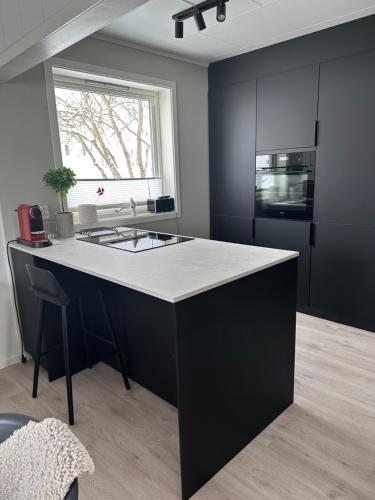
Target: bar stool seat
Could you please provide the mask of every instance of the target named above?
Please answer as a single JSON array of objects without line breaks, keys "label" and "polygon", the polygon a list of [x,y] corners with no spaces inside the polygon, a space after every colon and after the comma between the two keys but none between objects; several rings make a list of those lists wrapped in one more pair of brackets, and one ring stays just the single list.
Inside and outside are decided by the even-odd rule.
[{"label": "bar stool seat", "polygon": [[[26,265],[27,272],[29,276],[31,285],[30,288],[39,301],[40,306],[35,351],[35,361],[32,397],[37,398],[40,360],[41,356],[48,354],[48,352],[41,352],[41,348],[44,330],[44,322],[45,304],[50,303],[59,307],[61,311],[62,333],[67,394],[69,421],[69,425],[74,425],[74,416],[69,344],[68,319],[68,307],[73,301],[78,301],[88,367],[91,367],[88,339],[89,335],[98,338],[98,336],[87,329],[85,324],[81,296],[62,287],[52,272],[48,270],[27,264]],[[102,290],[98,289],[97,291],[108,330],[112,339],[111,343],[105,339],[100,339],[105,342],[109,342],[112,345],[119,358],[122,375],[126,389],[130,389],[125,360],[122,354],[118,338],[114,328]]]}]

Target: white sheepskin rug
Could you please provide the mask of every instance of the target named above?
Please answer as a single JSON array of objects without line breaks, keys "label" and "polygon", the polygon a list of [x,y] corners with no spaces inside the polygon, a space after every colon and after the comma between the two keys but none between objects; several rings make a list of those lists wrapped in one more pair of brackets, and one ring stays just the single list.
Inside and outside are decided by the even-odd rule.
[{"label": "white sheepskin rug", "polygon": [[53,418],[48,418],[40,422],[31,422],[13,433],[9,438],[0,445],[0,500],[63,500],[71,484],[75,478],[86,472],[93,474],[94,470],[94,463],[86,449],[65,423]]}]

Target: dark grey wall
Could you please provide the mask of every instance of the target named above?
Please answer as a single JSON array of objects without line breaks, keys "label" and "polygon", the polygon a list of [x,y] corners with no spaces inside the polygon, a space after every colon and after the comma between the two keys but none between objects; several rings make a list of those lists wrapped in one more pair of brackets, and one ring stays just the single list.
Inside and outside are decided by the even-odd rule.
[{"label": "dark grey wall", "polygon": [[375,15],[373,15],[318,32],[237,56],[209,65],[209,86],[210,90],[221,87],[304,66],[324,62],[341,57],[375,49]]}]

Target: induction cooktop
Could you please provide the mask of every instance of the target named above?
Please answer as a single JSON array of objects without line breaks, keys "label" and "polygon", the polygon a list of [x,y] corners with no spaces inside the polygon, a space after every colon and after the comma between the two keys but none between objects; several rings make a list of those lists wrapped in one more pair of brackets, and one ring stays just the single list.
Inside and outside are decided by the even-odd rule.
[{"label": "induction cooktop", "polygon": [[87,242],[120,250],[136,253],[190,241],[194,239],[186,237],[169,234],[136,229],[132,230],[120,230],[117,228],[95,228],[97,229],[87,230],[81,233],[88,235],[82,238],[78,238],[79,241]]}]

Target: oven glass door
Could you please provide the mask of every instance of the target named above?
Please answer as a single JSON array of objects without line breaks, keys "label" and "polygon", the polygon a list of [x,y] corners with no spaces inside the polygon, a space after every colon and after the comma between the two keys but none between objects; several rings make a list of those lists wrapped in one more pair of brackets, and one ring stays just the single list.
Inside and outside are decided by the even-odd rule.
[{"label": "oven glass door", "polygon": [[300,153],[290,153],[261,155],[257,156],[256,169],[256,204],[255,211],[257,217],[285,218],[289,219],[312,220],[313,212],[314,181],[315,173],[315,152],[302,152]]}]

